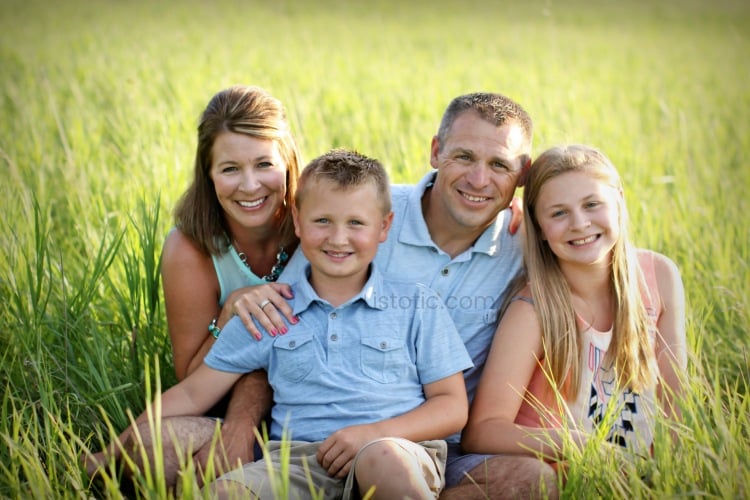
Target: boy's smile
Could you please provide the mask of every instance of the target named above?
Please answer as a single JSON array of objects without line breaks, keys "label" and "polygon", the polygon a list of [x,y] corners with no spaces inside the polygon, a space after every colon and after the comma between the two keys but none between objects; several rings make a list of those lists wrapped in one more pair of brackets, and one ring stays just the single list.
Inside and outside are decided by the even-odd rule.
[{"label": "boy's smile", "polygon": [[311,180],[300,206],[293,211],[296,233],[300,239],[300,247],[311,264],[310,283],[323,299],[329,284],[340,293],[345,289],[358,293],[367,280],[369,267],[376,254],[379,243],[385,241],[393,214],[384,214],[374,181],[357,186],[343,188],[328,179]]}]

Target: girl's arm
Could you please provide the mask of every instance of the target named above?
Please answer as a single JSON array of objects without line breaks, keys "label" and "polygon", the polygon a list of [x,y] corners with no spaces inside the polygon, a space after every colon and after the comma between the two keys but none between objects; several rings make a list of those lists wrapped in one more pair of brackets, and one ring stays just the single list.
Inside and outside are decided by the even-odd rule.
[{"label": "girl's arm", "polygon": [[[466,452],[493,454],[515,454],[534,455],[541,453],[546,457],[559,458],[565,433],[581,444],[584,436],[576,431],[553,428],[540,428],[519,425],[515,423],[531,378],[543,354],[541,329],[533,305],[518,299],[511,303],[499,323],[470,411],[468,423],[462,435],[462,446]],[[523,294],[530,295],[526,289]]]},{"label": "girl's arm", "polygon": [[655,352],[661,379],[658,390],[658,394],[663,410],[669,418],[680,418],[679,407],[673,403],[682,394],[687,365],[687,350],[684,289],[679,270],[672,260],[660,254],[655,254],[654,264],[658,289],[662,302],[662,312],[657,322],[658,333],[655,346]]}]

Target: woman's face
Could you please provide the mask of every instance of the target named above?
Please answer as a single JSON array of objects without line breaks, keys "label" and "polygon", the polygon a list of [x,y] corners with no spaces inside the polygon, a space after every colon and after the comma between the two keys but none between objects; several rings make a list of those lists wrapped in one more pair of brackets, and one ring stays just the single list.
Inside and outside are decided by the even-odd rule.
[{"label": "woman's face", "polygon": [[277,141],[259,139],[242,134],[224,131],[217,136],[213,145],[209,175],[214,184],[216,195],[225,215],[230,231],[234,232],[246,229],[272,229],[278,222],[277,215],[283,205],[286,192],[286,178],[287,168],[280,154]]}]

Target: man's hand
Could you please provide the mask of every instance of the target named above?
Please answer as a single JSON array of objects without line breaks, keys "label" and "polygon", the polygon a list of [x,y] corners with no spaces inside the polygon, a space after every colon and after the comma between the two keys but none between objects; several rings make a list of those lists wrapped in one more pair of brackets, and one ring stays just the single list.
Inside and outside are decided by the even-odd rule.
[{"label": "man's hand", "polygon": [[105,468],[107,464],[106,457],[103,452],[92,453],[86,452],[81,459],[85,467],[86,473],[89,478],[93,478],[100,470]]},{"label": "man's hand", "polygon": [[[225,422],[221,428],[221,440],[215,446],[213,457],[213,465],[216,477],[228,472],[254,460],[254,449],[255,437],[252,431],[255,426],[251,420],[244,423],[236,419],[230,422]],[[193,460],[197,468],[201,471],[197,478],[199,486],[203,486],[203,475],[207,469],[208,462],[213,442],[208,440],[193,456]]]},{"label": "man's hand", "polygon": [[511,201],[510,206],[512,214],[511,220],[509,226],[509,231],[511,235],[516,234],[518,230],[521,226],[523,221],[523,202],[521,198],[514,196]]}]

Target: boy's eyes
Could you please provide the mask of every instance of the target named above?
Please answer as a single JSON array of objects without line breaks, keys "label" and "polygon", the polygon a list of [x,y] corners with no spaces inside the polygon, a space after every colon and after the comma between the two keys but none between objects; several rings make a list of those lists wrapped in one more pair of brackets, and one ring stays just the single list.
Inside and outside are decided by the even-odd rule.
[{"label": "boy's eyes", "polygon": [[[320,224],[327,224],[331,222],[330,219],[323,217],[315,219],[314,218],[314,222]],[[351,220],[347,222],[350,225],[363,225],[363,222],[359,220]]]}]

